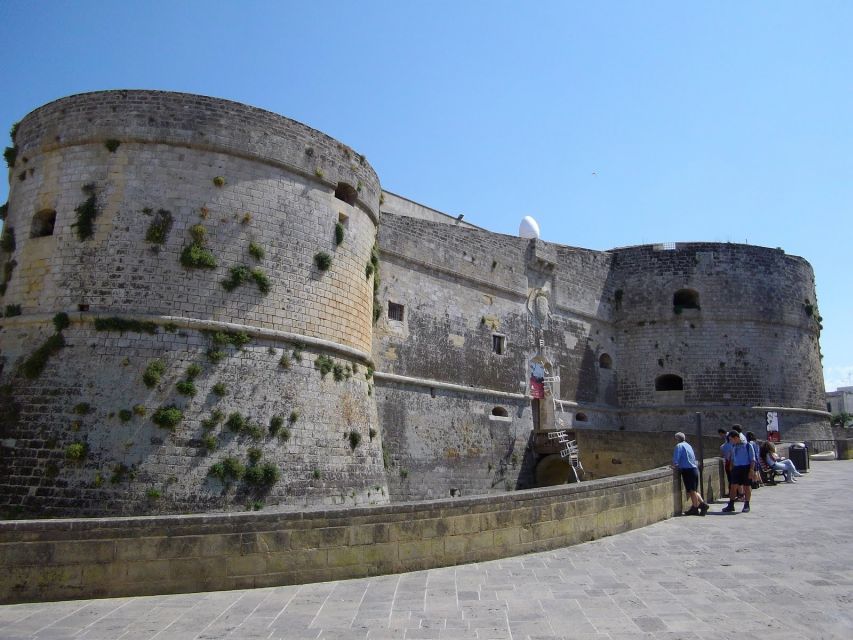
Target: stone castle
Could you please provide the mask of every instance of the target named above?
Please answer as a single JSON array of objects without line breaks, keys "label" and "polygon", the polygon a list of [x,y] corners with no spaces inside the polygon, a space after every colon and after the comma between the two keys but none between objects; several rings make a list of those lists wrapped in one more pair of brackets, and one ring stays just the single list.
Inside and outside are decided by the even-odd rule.
[{"label": "stone castle", "polygon": [[366,157],[314,129],[272,113],[221,99],[156,91],[106,91],[63,98],[31,112],[16,126],[8,153],[10,189],[2,241],[4,319],[0,320],[0,508],[11,515],[122,515],[271,507],[293,509],[479,494],[567,482],[573,473],[546,435],[557,429],[641,432],[691,430],[700,411],[706,435],[736,422],[764,437],[766,411],[778,413],[782,439],[831,438],[824,398],[813,270],[806,261],[778,250],[737,244],[683,243],[595,251],[492,233],[382,190]]}]

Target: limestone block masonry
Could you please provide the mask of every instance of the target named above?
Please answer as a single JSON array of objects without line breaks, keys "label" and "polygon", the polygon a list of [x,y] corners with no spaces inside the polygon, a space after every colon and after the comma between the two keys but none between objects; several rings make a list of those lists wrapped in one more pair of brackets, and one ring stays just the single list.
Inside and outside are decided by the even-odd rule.
[{"label": "limestone block masonry", "polygon": [[[15,265],[5,291],[4,305],[17,305],[20,314],[5,320],[2,333],[2,506],[39,514],[164,513],[277,504],[294,508],[322,504],[380,504],[388,501],[376,412],[368,371],[372,334],[372,280],[364,275],[375,241],[380,190],[377,177],[362,155],[321,133],[277,115],[235,103],[198,96],[150,91],[112,91],[73,96],[48,104],[25,117],[17,128],[6,233],[14,231],[15,247],[3,259]],[[39,370],[32,358],[43,344],[58,344]],[[314,256],[323,253],[332,258],[327,271],[318,267]],[[52,321],[58,312],[69,316],[61,332]],[[88,211],[92,234],[82,238]],[[331,371],[321,375],[316,361]],[[50,230],[40,224],[53,217]]]},{"label": "limestone block masonry", "polygon": [[[738,423],[764,437],[766,412],[777,412],[782,440],[831,438],[820,365],[820,321],[812,269],[806,260],[777,249],[734,244],[678,243],[597,251],[493,233],[384,191],[364,155],[317,131],[278,115],[221,99],[156,91],[107,91],[63,98],[29,113],[14,130],[9,199],[0,249],[2,311],[0,322],[0,512],[10,516],[175,514],[218,510],[359,507],[397,501],[480,496],[575,480],[573,471],[547,438],[557,428],[573,429],[594,477],[619,472],[631,450],[646,460],[641,437],[620,449],[582,432],[650,434],[691,431],[700,412],[706,434]],[[531,392],[531,371],[548,378],[540,399]]]}]

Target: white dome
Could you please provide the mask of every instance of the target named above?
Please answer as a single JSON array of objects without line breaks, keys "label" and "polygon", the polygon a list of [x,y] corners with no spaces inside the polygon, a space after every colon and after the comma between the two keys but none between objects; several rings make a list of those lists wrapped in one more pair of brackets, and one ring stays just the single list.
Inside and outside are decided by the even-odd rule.
[{"label": "white dome", "polygon": [[530,216],[525,216],[521,222],[519,228],[519,235],[521,238],[534,239],[540,239],[540,229],[536,220]]}]

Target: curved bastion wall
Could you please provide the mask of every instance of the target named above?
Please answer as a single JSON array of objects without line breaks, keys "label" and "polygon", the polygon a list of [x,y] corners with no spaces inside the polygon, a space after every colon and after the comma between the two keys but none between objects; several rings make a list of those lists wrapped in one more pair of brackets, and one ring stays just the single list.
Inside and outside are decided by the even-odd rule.
[{"label": "curved bastion wall", "polygon": [[[17,128],[3,254],[5,319],[2,334],[3,507],[58,514],[177,512],[251,505],[362,504],[387,502],[378,424],[368,364],[371,345],[373,282],[366,274],[375,243],[380,190],[376,175],[363,156],[318,131],[272,113],[219,99],[155,91],[109,91],[69,97],[49,104],[26,116]],[[51,322],[58,312],[69,318]]]},{"label": "curved bastion wall", "polygon": [[696,411],[723,425],[736,423],[764,438],[766,410],[777,410],[785,439],[830,438],[826,419],[819,342],[820,325],[812,268],[805,260],[776,249],[726,243],[679,243],[671,248],[652,245],[614,250],[614,271],[611,296],[618,301],[613,310],[614,331],[620,344],[618,400],[626,428],[645,430],[680,430],[693,424]]}]

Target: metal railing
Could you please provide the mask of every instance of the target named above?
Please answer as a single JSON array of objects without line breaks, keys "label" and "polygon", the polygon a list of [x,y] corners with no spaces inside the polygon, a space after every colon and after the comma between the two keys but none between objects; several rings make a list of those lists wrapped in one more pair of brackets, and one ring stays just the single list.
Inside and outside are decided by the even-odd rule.
[{"label": "metal railing", "polygon": [[820,453],[832,451],[837,456],[838,454],[835,440],[808,440],[803,442],[806,446],[809,453],[810,454]]}]

